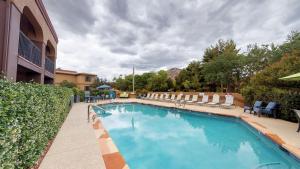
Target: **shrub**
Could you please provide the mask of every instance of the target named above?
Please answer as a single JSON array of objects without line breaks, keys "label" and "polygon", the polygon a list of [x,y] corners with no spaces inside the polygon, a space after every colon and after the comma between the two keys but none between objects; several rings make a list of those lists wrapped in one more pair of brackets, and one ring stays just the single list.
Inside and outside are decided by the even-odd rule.
[{"label": "shrub", "polygon": [[299,54],[295,53],[285,55],[280,61],[279,61],[266,68],[251,78],[250,82],[242,88],[241,92],[245,99],[245,104],[252,104],[256,100],[260,100],[266,102],[275,101],[280,104],[279,118],[286,120],[292,121],[296,121],[296,119],[292,109],[300,109],[300,89],[299,91],[300,81],[287,81],[279,80],[279,78],[299,72],[300,72],[300,66],[299,68],[300,60]]},{"label": "shrub", "polygon": [[1,135],[0,144],[0,168],[29,168],[33,166],[45,149],[49,141],[52,140],[58,131],[69,111],[70,98],[73,93],[71,89],[70,89],[48,85],[17,83],[12,83],[5,80],[0,80],[0,137]]}]

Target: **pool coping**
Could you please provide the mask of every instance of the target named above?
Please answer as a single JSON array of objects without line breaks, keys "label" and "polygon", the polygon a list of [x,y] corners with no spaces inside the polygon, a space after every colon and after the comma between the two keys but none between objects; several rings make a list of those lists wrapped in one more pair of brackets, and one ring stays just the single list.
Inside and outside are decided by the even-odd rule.
[{"label": "pool coping", "polygon": [[[158,105],[150,103],[146,103],[135,101],[125,101],[127,102],[121,101],[114,101],[116,102],[98,103],[96,105],[119,104],[128,104],[133,103],[153,106],[166,108],[170,108],[192,112],[196,114],[199,113],[224,117],[234,118],[239,119],[243,122],[251,127],[268,139],[278,146],[281,150],[285,152],[293,158],[300,162],[300,149],[294,146],[287,143],[281,138],[276,134],[269,130],[268,128],[252,119],[251,117],[243,115],[236,116],[236,115],[227,114],[223,114],[214,112],[206,111],[205,112],[201,111],[192,110],[188,108],[184,107],[177,107],[165,105]],[[103,158],[105,162],[105,165],[108,164],[108,168],[106,169],[129,169],[129,167],[126,163],[125,159],[122,155],[117,148],[117,147],[113,142],[112,138],[110,138],[108,133],[104,128],[102,125],[101,120],[94,111],[92,111],[93,115],[94,117],[95,115],[96,120],[93,125],[93,128],[95,123],[98,123],[95,125],[101,125],[103,131],[99,131],[95,131],[97,137],[97,132],[101,135],[97,138],[103,139],[103,137],[107,137],[107,139],[111,140],[112,144],[110,148],[117,152],[116,158],[107,159],[105,160],[104,156]],[[110,167],[111,163],[115,163],[115,162],[124,164],[124,168],[112,168]],[[106,149],[104,148],[108,145],[100,141],[100,149]]]}]

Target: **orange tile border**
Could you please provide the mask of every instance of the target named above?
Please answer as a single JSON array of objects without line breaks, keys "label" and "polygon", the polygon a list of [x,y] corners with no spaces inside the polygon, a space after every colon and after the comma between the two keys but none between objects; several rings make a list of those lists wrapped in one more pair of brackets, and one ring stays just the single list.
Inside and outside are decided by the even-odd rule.
[{"label": "orange tile border", "polygon": [[115,153],[103,155],[103,157],[106,167],[106,169],[123,169],[123,166],[124,168],[126,164],[125,161],[122,156],[119,152],[117,152]]},{"label": "orange tile border", "polygon": [[92,116],[90,117],[94,117],[92,123],[92,127],[95,131],[96,132],[95,135],[99,142],[100,150],[101,154],[105,164],[106,169],[129,169],[129,167],[126,163],[123,157],[117,148],[109,134],[104,128],[99,117],[98,118],[96,114],[93,110],[90,112]]}]

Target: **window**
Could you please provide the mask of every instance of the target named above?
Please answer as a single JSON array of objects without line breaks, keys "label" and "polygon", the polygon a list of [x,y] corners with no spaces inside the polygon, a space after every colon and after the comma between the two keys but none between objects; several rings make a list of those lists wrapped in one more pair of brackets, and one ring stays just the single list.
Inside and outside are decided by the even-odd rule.
[{"label": "window", "polygon": [[85,86],[84,89],[85,91],[89,91],[90,90],[90,86]]},{"label": "window", "polygon": [[91,82],[91,78],[92,79],[90,76],[86,76],[85,79],[86,82]]}]

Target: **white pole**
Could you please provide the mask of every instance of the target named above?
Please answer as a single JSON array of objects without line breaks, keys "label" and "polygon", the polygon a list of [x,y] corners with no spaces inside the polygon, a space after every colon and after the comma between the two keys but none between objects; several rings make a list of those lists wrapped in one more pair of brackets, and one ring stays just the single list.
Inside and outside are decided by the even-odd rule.
[{"label": "white pole", "polygon": [[133,93],[135,93],[135,73],[134,64],[133,67]]}]

